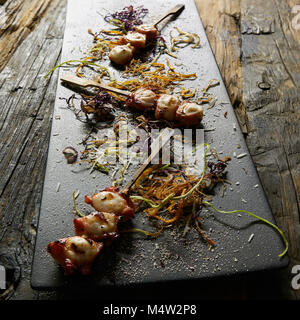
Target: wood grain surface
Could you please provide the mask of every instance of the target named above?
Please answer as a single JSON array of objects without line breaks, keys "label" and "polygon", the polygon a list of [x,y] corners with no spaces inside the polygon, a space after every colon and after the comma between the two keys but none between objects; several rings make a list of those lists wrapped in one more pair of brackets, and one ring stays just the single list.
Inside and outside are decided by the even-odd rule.
[{"label": "wood grain surface", "polygon": [[[300,291],[291,288],[292,266],[300,264],[300,226],[299,213],[300,191],[300,136],[299,132],[300,110],[300,30],[296,30],[292,24],[293,16],[292,9],[298,1],[284,0],[265,1],[261,0],[228,1],[224,0],[196,1],[198,9],[230,97],[278,225],[283,230],[289,241],[290,268],[267,273],[249,274],[227,279],[201,281],[201,291],[195,284],[192,290],[190,284],[182,284],[183,290],[188,288],[186,298],[203,299],[300,299]],[[9,286],[5,291],[1,291],[0,299],[62,299],[95,297],[93,292],[76,292],[68,290],[51,292],[34,291],[30,286],[30,274],[47,153],[53,106],[57,81],[57,71],[46,79],[42,76],[59,62],[66,14],[66,0],[8,0],[0,2],[0,143],[0,263],[6,267]],[[152,286],[129,289],[127,295],[137,299],[141,297],[150,299]],[[163,297],[176,288],[176,284],[160,285],[159,295]],[[114,291],[108,292],[107,297],[114,297]]]}]

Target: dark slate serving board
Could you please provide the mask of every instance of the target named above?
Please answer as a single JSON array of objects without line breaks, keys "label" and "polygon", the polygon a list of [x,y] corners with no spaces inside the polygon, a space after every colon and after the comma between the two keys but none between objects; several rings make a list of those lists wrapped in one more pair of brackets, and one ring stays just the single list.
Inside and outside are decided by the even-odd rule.
[{"label": "dark slate serving board", "polygon": [[[172,280],[199,279],[283,267],[288,264],[288,257],[277,258],[284,248],[280,235],[272,228],[244,214],[221,214],[205,209],[202,227],[217,244],[211,251],[196,231],[190,231],[184,238],[182,224],[154,239],[147,239],[141,234],[124,234],[110,247],[104,249],[103,253],[95,262],[92,275],[87,277],[66,277],[60,268],[46,251],[47,244],[60,238],[73,235],[73,220],[75,216],[73,210],[72,191],[81,190],[77,201],[79,209],[87,214],[91,208],[84,204],[84,195],[90,194],[111,185],[110,176],[96,172],[92,174],[84,167],[69,166],[62,155],[62,150],[70,145],[82,151],[79,143],[89,131],[88,127],[77,120],[72,112],[65,108],[65,102],[59,97],[69,97],[73,92],[59,83],[57,89],[47,164],[32,271],[31,283],[33,288],[55,288],[68,284],[91,286],[122,285]],[[175,26],[189,32],[196,32],[201,38],[201,47],[197,49],[186,48],[177,52],[178,60],[168,57],[171,63],[183,63],[177,70],[187,73],[197,73],[198,79],[186,82],[186,87],[204,88],[210,79],[214,78],[221,81],[220,85],[210,89],[218,98],[216,106],[210,109],[205,108],[203,124],[205,130],[205,141],[224,156],[232,156],[227,169],[227,177],[232,183],[223,198],[218,191],[213,198],[214,205],[223,210],[245,209],[275,223],[272,214],[239,126],[193,0],[180,1],[185,4],[185,9],[175,20],[170,19],[160,25],[162,29],[162,35],[169,39],[169,31]],[[87,32],[88,28],[96,31],[106,27],[103,17],[106,13],[117,11],[128,5],[128,1],[85,0],[69,0],[68,5],[66,27],[61,61],[80,58],[92,46],[92,38]],[[144,22],[149,22],[177,4],[178,0],[156,1],[130,1],[132,5],[137,6],[142,4],[150,10]],[[132,226],[151,229],[149,219],[142,213],[137,213],[132,222]],[[248,154],[241,158],[233,157],[244,153]],[[117,77],[119,71],[113,70]],[[223,116],[227,111],[227,119]],[[64,72],[63,67],[59,72]]]}]

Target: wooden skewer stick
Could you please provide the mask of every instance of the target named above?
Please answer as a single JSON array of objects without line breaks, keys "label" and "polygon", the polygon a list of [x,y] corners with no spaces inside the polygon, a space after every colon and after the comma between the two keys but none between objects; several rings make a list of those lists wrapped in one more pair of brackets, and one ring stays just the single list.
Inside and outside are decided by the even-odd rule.
[{"label": "wooden skewer stick", "polygon": [[[151,144],[151,153],[150,155],[127,183],[121,192],[128,194],[129,190],[138,178],[150,163],[159,152],[162,147],[167,143],[173,134],[174,130],[169,128],[165,128],[160,134],[156,140]],[[102,88],[106,90],[125,95],[126,96],[130,96],[132,92],[117,89],[95,81],[84,79],[70,75],[66,74],[61,77],[61,81],[74,85],[77,85],[83,87],[97,87]]]},{"label": "wooden skewer stick", "polygon": [[157,138],[151,145],[151,153],[149,157],[147,158],[141,166],[135,173],[129,181],[127,182],[122,191],[124,193],[128,193],[130,189],[134,184],[138,178],[159,152],[162,147],[167,143],[173,134],[175,130],[168,128],[163,129]]},{"label": "wooden skewer stick", "polygon": [[185,6],[183,4],[179,4],[174,7],[175,8],[170,9],[167,13],[160,17],[153,25],[155,27],[162,21],[169,16],[173,14],[177,14],[184,9]]},{"label": "wooden skewer stick", "polygon": [[96,87],[104,89],[108,91],[114,92],[125,96],[130,96],[131,94],[131,92],[126,90],[121,90],[107,85],[102,83],[99,83],[95,81],[82,78],[78,77],[69,74],[65,74],[60,77],[61,81],[74,85],[80,86],[83,87]]}]

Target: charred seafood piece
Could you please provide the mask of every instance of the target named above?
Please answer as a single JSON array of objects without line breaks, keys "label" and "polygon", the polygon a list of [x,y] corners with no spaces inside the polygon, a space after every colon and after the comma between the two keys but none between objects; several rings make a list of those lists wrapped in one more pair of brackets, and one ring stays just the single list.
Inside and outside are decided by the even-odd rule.
[{"label": "charred seafood piece", "polygon": [[151,90],[146,88],[140,88],[137,90],[127,99],[126,104],[130,107],[132,107],[141,111],[146,111],[153,110],[155,107],[157,99],[157,95]]},{"label": "charred seafood piece", "polygon": [[132,46],[138,49],[143,48],[145,47],[146,43],[146,35],[138,32],[129,31],[124,37],[124,40]]},{"label": "charred seafood piece", "polygon": [[176,112],[179,106],[180,102],[179,98],[175,95],[164,94],[160,95],[157,101],[156,109],[155,110],[155,118],[158,119],[164,119],[169,121],[173,121],[176,120]]},{"label": "charred seafood piece", "polygon": [[69,146],[65,148],[64,149],[62,152],[64,155],[66,159],[68,164],[72,164],[76,162],[77,161],[78,153],[76,149],[70,146]]},{"label": "charred seafood piece", "polygon": [[159,33],[158,29],[154,26],[150,24],[143,24],[135,27],[135,31],[140,33],[146,35],[147,40],[150,39],[152,39],[158,36],[159,34]]},{"label": "charred seafood piece", "polygon": [[190,125],[188,126],[196,125],[202,120],[203,116],[203,108],[202,106],[192,102],[185,102],[181,103],[176,112],[176,120],[177,120],[183,125]]},{"label": "charred seafood piece", "polygon": [[80,236],[97,241],[113,240],[117,238],[119,234],[118,231],[118,225],[119,217],[113,213],[103,212],[94,212],[82,218],[74,218],[74,223],[75,235]]},{"label": "charred seafood piece", "polygon": [[109,59],[113,62],[120,65],[125,65],[132,59],[134,50],[134,46],[133,48],[129,43],[125,45],[118,45],[112,48],[109,54]]},{"label": "charred seafood piece", "polygon": [[122,217],[123,221],[129,219],[133,217],[135,212],[133,203],[127,194],[118,191],[118,188],[114,187],[109,187],[91,196],[85,196],[85,202],[93,207],[96,211],[100,212],[104,212],[113,213],[118,216]]},{"label": "charred seafood piece", "polygon": [[98,242],[78,236],[73,236],[71,237],[63,238],[57,241],[50,242],[47,247],[47,252],[50,253],[54,260],[62,266],[66,274],[70,275],[78,273],[85,275],[90,274],[93,263],[95,259],[99,254],[103,247],[104,246],[102,242]]}]

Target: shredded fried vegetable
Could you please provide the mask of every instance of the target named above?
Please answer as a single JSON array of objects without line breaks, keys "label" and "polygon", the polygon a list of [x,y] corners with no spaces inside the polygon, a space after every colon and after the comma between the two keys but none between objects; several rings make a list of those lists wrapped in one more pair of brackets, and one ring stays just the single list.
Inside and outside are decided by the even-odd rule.
[{"label": "shredded fried vegetable", "polygon": [[[160,221],[165,225],[172,224],[182,218],[186,217],[184,210],[186,207],[188,212],[192,212],[188,217],[189,220],[193,220],[196,228],[203,239],[211,245],[216,244],[204,232],[200,226],[200,219],[203,206],[208,206],[220,213],[234,213],[243,212],[269,225],[279,232],[285,244],[285,248],[283,252],[279,254],[279,257],[284,256],[288,249],[288,243],[283,233],[277,226],[265,219],[257,215],[245,210],[222,211],[214,207],[209,201],[211,200],[206,193],[219,183],[226,182],[224,172],[227,166],[225,162],[220,161],[216,163],[210,161],[206,161],[206,154],[210,147],[208,144],[204,144],[206,148],[204,154],[204,168],[200,178],[194,175],[186,175],[183,170],[163,166],[154,166],[146,169],[136,182],[134,188],[136,195],[132,195],[131,198],[139,207],[142,202],[146,203],[149,207],[143,210],[149,216]],[[163,217],[161,209],[167,208],[168,217]],[[183,232],[187,233],[187,226]],[[209,172],[206,171],[208,167]]]},{"label": "shredded fried vegetable", "polygon": [[193,48],[197,48],[198,47],[200,43],[200,39],[198,35],[194,33],[185,32],[181,31],[178,27],[174,27],[174,28],[178,33],[179,34],[175,37],[173,36],[172,31],[173,30],[170,31],[171,47],[171,51],[177,51],[178,49],[178,44],[182,44],[183,43],[187,45],[191,44],[195,44],[191,47]]},{"label": "shredded fried vegetable", "polygon": [[[76,70],[84,65],[90,66],[94,66],[98,68],[102,71],[106,71],[105,72],[111,80],[112,78],[107,68],[100,65],[92,62],[86,58],[82,60],[76,60],[76,59],[65,61],[57,65],[53,68],[44,76],[45,78],[55,70],[60,67],[64,65],[73,66],[72,63],[79,63],[79,65],[77,65],[77,69]],[[90,56],[89,59],[91,59]]]},{"label": "shredded fried vegetable", "polygon": [[[138,194],[131,196],[132,200],[145,202],[151,207],[144,210],[149,216],[161,221],[164,225],[172,224],[184,216],[184,208],[199,208],[194,213],[192,219],[196,224],[198,231],[201,230],[199,224],[199,210],[202,205],[203,199],[210,199],[204,192],[210,189],[224,179],[223,172],[226,168],[226,164],[222,165],[218,164],[218,171],[211,169],[209,173],[205,173],[207,165],[205,161],[205,167],[200,179],[194,175],[187,175],[184,170],[177,168],[156,166],[146,169],[136,182],[133,190]],[[167,207],[169,217],[165,217],[161,216],[160,212],[163,207]],[[211,146],[203,144],[207,147],[205,151],[205,156]],[[199,232],[207,241],[208,237],[204,237],[204,232]]]},{"label": "shredded fried vegetable", "polygon": [[81,102],[81,109],[86,115],[91,114],[95,114],[97,118],[98,121],[108,121],[113,119],[114,118],[113,113],[114,109],[112,104],[113,102],[111,95],[107,93],[100,89],[99,89],[97,93],[93,96],[91,96],[81,95],[82,99]]},{"label": "shredded fried vegetable", "polygon": [[146,235],[147,236],[153,237],[157,237],[163,230],[163,228],[161,228],[156,232],[150,232],[142,229],[136,228],[131,228],[133,229],[122,230],[122,233],[139,232],[140,232]]},{"label": "shredded fried vegetable", "polygon": [[161,63],[151,62],[153,63],[143,63],[138,59],[133,59],[126,68],[122,75],[125,79],[125,77],[129,80],[121,81],[114,81],[109,83],[109,85],[119,89],[126,90],[133,92],[142,87],[146,87],[149,88],[158,94],[167,92],[167,90],[172,91],[174,86],[177,85],[183,81],[189,79],[196,79],[197,75],[194,73],[190,74],[186,74],[175,72],[173,68],[166,68],[165,64]]},{"label": "shredded fried vegetable", "polygon": [[104,19],[107,22],[122,30],[123,31],[128,31],[133,30],[135,25],[141,25],[143,22],[142,18],[143,19],[148,13],[148,9],[144,8],[143,6],[139,6],[135,8],[131,5],[127,7],[124,7],[121,11],[106,15]]}]

